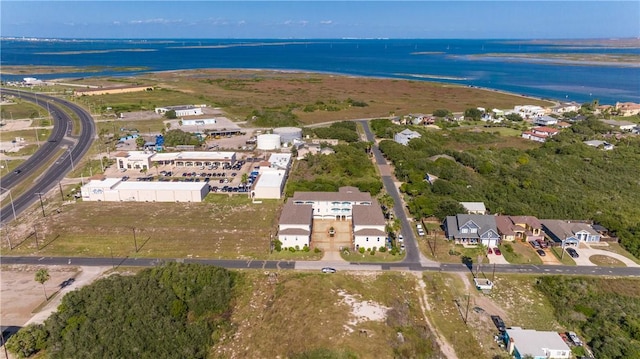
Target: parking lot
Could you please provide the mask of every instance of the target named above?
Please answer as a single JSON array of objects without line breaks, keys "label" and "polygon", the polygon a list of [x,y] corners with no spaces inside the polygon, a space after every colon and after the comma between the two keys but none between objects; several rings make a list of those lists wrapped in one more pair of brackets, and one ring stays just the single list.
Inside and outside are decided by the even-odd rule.
[{"label": "parking lot", "polygon": [[[145,172],[137,169],[127,169],[123,171],[112,166],[105,171],[105,176],[111,178],[121,178],[125,181],[138,181],[183,182],[204,182],[209,184],[211,192],[218,193],[246,193],[250,191],[251,186],[257,175],[254,167],[263,159],[249,157],[238,161],[233,165],[211,166],[186,166],[164,165],[153,167]],[[242,183],[243,173],[247,175],[247,183]]]}]

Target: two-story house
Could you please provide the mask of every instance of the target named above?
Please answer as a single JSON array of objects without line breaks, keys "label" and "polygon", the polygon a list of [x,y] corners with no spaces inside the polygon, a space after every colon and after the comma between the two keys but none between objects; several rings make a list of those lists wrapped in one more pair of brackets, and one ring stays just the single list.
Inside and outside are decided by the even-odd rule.
[{"label": "two-story house", "polygon": [[301,249],[305,246],[310,246],[310,241],[313,223],[313,207],[308,204],[294,204],[291,200],[284,205],[279,221],[278,234],[278,239],[281,243],[281,247],[285,249],[291,247]]},{"label": "two-story house", "polygon": [[457,244],[476,245],[481,244],[490,247],[494,247],[499,244],[500,238],[496,224],[495,217],[490,215],[458,214],[455,216],[448,216],[445,220],[444,226],[446,235],[449,240],[454,240]]},{"label": "two-story house", "polygon": [[354,245],[355,249],[364,248],[368,250],[372,248],[379,248],[385,246],[387,236],[385,230],[386,223],[379,204],[374,200],[371,205],[357,205],[353,206],[353,225]]}]

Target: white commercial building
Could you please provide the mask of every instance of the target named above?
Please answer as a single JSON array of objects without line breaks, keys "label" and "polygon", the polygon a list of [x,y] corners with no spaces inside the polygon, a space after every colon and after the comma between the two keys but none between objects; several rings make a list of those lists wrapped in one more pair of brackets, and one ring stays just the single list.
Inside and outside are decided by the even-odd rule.
[{"label": "white commercial building", "polygon": [[148,170],[151,166],[150,158],[154,156],[155,152],[141,151],[130,151],[126,152],[122,151],[115,154],[116,160],[116,164],[118,169],[135,169],[139,170],[146,169]]},{"label": "white commercial building", "polygon": [[187,105],[183,105],[181,106],[171,106],[161,107],[155,108],[155,113],[163,115],[169,111],[175,111],[176,117],[189,116],[201,115],[203,114],[201,106]]},{"label": "white commercial building", "polygon": [[101,180],[92,180],[81,188],[82,199],[85,201],[121,201],[144,202],[200,202],[205,198],[209,191],[209,185],[204,182],[124,182],[118,178],[108,178]]},{"label": "white commercial building", "polygon": [[282,170],[268,169],[262,171],[258,177],[253,189],[251,192],[252,198],[257,199],[280,199],[282,194],[286,180],[287,170]]}]

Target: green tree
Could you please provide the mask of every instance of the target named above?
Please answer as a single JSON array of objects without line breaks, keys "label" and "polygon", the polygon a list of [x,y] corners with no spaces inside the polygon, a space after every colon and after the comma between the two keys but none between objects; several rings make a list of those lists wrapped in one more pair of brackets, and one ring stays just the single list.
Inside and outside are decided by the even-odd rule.
[{"label": "green tree", "polygon": [[463,206],[459,202],[452,199],[447,199],[442,201],[438,204],[436,209],[434,215],[441,220],[444,220],[448,216],[452,216],[458,214],[464,213],[466,212]]},{"label": "green tree", "polygon": [[168,110],[170,111],[165,112],[164,116],[168,119],[175,119],[177,118],[175,110]]},{"label": "green tree", "polygon": [[9,338],[6,343],[6,349],[14,354],[19,358],[27,358],[37,353],[46,347],[47,339],[49,335],[43,324],[31,324],[22,328],[14,335]]},{"label": "green tree", "polygon": [[136,140],[136,144],[138,148],[142,148],[143,147],[145,143],[145,139],[142,137],[137,137]]},{"label": "green tree", "polygon": [[451,113],[449,110],[445,109],[438,109],[432,112],[433,116],[439,117],[442,118],[449,116]]},{"label": "green tree", "polygon": [[505,118],[511,121],[518,122],[522,122],[523,120],[522,116],[516,113],[511,113],[507,115],[506,114]]},{"label": "green tree", "polygon": [[46,301],[48,298],[46,291],[45,284],[50,278],[50,275],[47,269],[45,268],[41,268],[35,273],[35,277],[34,280],[42,285]]},{"label": "green tree", "polygon": [[475,120],[480,120],[483,114],[482,111],[476,108],[468,108],[464,113],[464,117],[468,119]]}]

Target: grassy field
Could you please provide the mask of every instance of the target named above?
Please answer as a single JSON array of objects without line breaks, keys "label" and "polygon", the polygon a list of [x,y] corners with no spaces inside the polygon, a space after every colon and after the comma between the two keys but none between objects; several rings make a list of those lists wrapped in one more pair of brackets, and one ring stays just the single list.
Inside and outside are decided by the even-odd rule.
[{"label": "grassy field", "polygon": [[395,262],[400,261],[404,259],[405,255],[404,253],[393,255],[388,251],[384,252],[377,250],[372,256],[370,252],[365,251],[364,254],[354,251],[349,252],[349,254],[345,254],[345,252],[341,252],[341,257],[345,260],[349,262],[374,262],[378,263],[391,262]]},{"label": "grassy field", "polygon": [[627,251],[618,243],[612,242],[608,242],[608,246],[595,246],[592,248],[596,249],[600,249],[605,250],[622,255],[635,262],[636,263],[640,264],[640,259],[637,258],[632,255]]},{"label": "grassy field", "polygon": [[[517,241],[513,241],[515,242],[501,244],[499,247],[506,260],[510,263],[515,264],[534,264],[538,265],[543,263],[541,259],[529,244]],[[509,245],[513,249],[509,251]]]},{"label": "grassy field", "polygon": [[[462,263],[464,257],[468,257],[475,263],[479,255],[483,255],[479,248],[466,248],[461,245],[456,244],[452,241],[446,240],[444,236],[438,235],[434,238],[431,234],[424,237],[416,237],[418,238],[417,242],[421,252],[431,259],[445,263]],[[482,263],[490,263],[487,257],[483,256]]]},{"label": "grassy field", "polygon": [[[34,236],[13,239],[15,243],[25,241],[10,252],[13,256],[27,254],[73,256],[110,256],[112,250],[114,256],[178,258],[269,258],[270,232],[275,231],[277,201],[265,201],[261,204],[251,204],[250,200],[243,196],[209,195],[204,203],[116,203],[80,202],[59,207],[60,197],[55,196],[46,200],[46,211],[50,212],[52,208],[61,208],[61,213],[55,213],[38,220],[37,227],[40,239],[40,250],[37,250]],[[7,252],[6,244],[2,242],[3,252]],[[136,241],[139,251],[135,251]]]},{"label": "grassy field", "polygon": [[[432,334],[425,330],[424,319],[420,308],[415,275],[400,273],[366,273],[350,274],[345,272],[328,275],[319,273],[291,272],[279,272],[270,274],[256,271],[246,271],[238,288],[238,296],[231,319],[235,330],[234,336],[223,340],[221,344],[212,349],[212,357],[265,358],[287,357],[315,349],[328,349],[334,352],[351,353],[360,358],[430,358],[433,351]],[[387,313],[377,321],[367,317],[366,310],[356,315],[355,308],[363,308],[379,304],[382,313]],[[404,344],[398,338],[398,333],[402,333]]]},{"label": "grassy field", "polygon": [[[339,120],[385,116],[419,112],[430,113],[435,110],[445,108],[451,111],[463,111],[469,107],[486,106],[498,108],[511,108],[515,105],[524,103],[550,106],[549,102],[467,87],[415,81],[334,76],[312,73],[285,73],[267,70],[202,70],[197,70],[150,73],[124,79],[128,83],[142,83],[157,87],[155,91],[124,94],[92,96],[81,99],[94,108],[110,107],[119,112],[150,110],[158,106],[186,104],[204,104],[223,108],[231,119],[246,120],[255,109],[291,110],[303,125]],[[365,102],[368,106],[339,106],[339,111],[318,111],[305,112],[302,108],[319,102],[337,104],[343,103],[348,99]],[[106,86],[117,85],[106,78],[90,78],[75,82],[83,84]]]},{"label": "grassy field", "polygon": [[593,255],[589,257],[589,261],[599,266],[614,267],[626,267],[626,264],[619,260],[612,257],[607,256],[603,255]]}]

